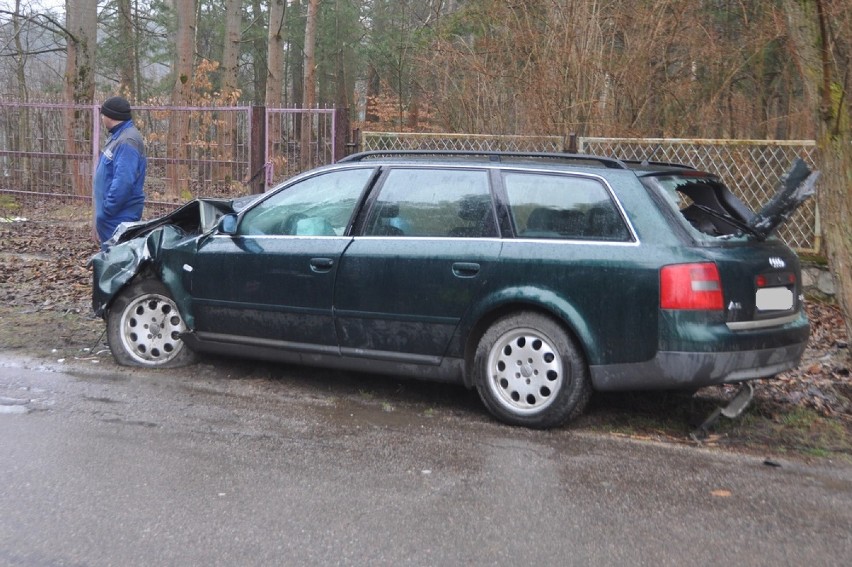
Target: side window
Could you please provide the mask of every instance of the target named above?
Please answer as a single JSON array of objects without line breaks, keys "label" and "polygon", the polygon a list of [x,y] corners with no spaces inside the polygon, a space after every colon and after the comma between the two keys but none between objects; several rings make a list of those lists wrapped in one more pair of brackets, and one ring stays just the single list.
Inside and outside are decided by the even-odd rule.
[{"label": "side window", "polygon": [[237,235],[286,235],[331,236],[344,234],[356,205],[365,186],[375,170],[370,168],[360,168],[334,171],[320,174],[301,181],[274,193],[245,213],[238,228]]},{"label": "side window", "polygon": [[489,187],[488,174],[482,170],[397,168],[389,171],[380,189],[379,195],[366,222],[364,234],[370,236],[393,236],[490,237],[498,235]]},{"label": "side window", "polygon": [[509,203],[510,212],[517,236],[527,238],[568,239],[622,241],[629,240],[629,232],[604,185],[597,180],[573,176],[515,172],[506,172],[503,177]]}]

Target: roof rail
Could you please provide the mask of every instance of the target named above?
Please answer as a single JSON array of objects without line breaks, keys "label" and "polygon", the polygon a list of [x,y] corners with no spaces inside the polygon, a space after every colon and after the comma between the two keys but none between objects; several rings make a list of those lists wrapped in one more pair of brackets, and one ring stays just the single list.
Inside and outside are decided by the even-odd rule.
[{"label": "roof rail", "polygon": [[580,162],[593,162],[612,169],[627,169],[625,163],[618,159],[593,155],[550,152],[511,152],[489,151],[451,150],[371,150],[350,155],[338,160],[338,163],[347,162],[357,162],[373,158],[390,157],[423,157],[434,156],[457,157],[469,157],[478,156],[485,157],[494,162],[501,162],[502,158],[532,158],[546,160]]},{"label": "roof rail", "polygon": [[624,164],[631,165],[649,166],[666,167],[671,167],[696,170],[696,167],[686,164],[671,162],[627,159],[623,159],[621,160]]}]

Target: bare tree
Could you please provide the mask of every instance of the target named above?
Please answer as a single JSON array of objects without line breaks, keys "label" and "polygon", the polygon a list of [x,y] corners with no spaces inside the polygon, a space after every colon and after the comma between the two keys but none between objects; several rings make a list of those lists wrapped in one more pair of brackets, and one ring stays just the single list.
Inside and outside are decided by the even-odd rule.
[{"label": "bare tree", "polygon": [[820,100],[819,109],[820,125],[818,141],[822,166],[824,174],[818,195],[818,201],[825,247],[838,290],[837,296],[843,313],[848,337],[852,337],[852,221],[852,192],[849,187],[852,176],[852,87],[850,83],[850,66],[852,62],[852,18],[848,4],[839,0],[814,0],[818,25],[818,35],[813,44],[820,46]]},{"label": "bare tree", "polygon": [[[304,37],[305,27],[298,25],[299,19],[305,0],[292,0],[289,9],[290,16],[286,19],[293,22],[288,39],[288,50],[286,59],[290,63],[285,63],[289,69],[289,75],[291,82],[290,102],[296,107],[303,107],[304,85]],[[295,127],[300,131],[301,123],[297,123]]]},{"label": "bare tree", "polygon": [[285,18],[286,0],[270,0],[268,32],[268,52],[267,56],[268,74],[266,85],[265,101],[267,106],[280,106],[283,101],[284,71],[284,47],[286,36]]},{"label": "bare tree", "polygon": [[852,176],[852,109],[850,75],[852,60],[852,16],[844,2],[837,0],[812,0],[805,2],[785,0],[786,21],[792,58],[804,77],[804,94],[812,109],[812,114],[819,126],[818,137],[819,161],[822,172],[817,191],[817,200],[824,247],[838,291],[837,298],[843,313],[848,336],[852,337],[852,222],[852,197],[849,181]]},{"label": "bare tree", "polygon": [[[95,90],[95,63],[97,28],[97,0],[66,0],[66,12],[67,48],[65,78],[65,100],[77,104],[92,104]],[[91,139],[91,115],[76,108],[65,111],[66,153],[71,156],[85,155],[91,150],[86,141]],[[78,195],[87,195],[91,190],[89,182],[91,173],[75,166],[81,162],[70,160],[70,176],[74,193]]]},{"label": "bare tree", "polygon": [[[23,47],[21,37],[22,33],[21,18],[21,0],[15,0],[15,8],[12,17],[14,40],[17,55],[15,59],[15,66],[17,82],[17,90],[19,101],[27,102],[28,94],[25,70],[27,55]],[[22,187],[29,188],[30,176],[30,161],[28,156],[30,131],[29,108],[23,106],[18,113],[18,138],[23,156],[21,160],[20,168],[16,168],[20,176],[19,182]]]},{"label": "bare tree", "polygon": [[120,51],[119,58],[119,90],[132,98],[138,97],[136,80],[138,65],[136,30],[134,23],[132,0],[117,0],[120,32],[123,41],[118,43]]},{"label": "bare tree", "polygon": [[238,62],[240,51],[242,8],[242,0],[225,0],[225,40],[223,45],[221,70],[222,82],[222,96],[225,101],[233,103],[239,95],[238,72]]},{"label": "bare tree", "polygon": [[301,155],[301,169],[306,169],[313,164],[312,150],[311,146],[312,138],[312,125],[313,113],[309,112],[316,106],[316,64],[315,57],[318,11],[320,0],[309,0],[305,30],[304,85],[303,107],[309,111],[302,114],[300,147]]},{"label": "bare tree", "polygon": [[[172,91],[172,105],[177,107],[186,106],[191,102],[195,47],[195,33],[197,17],[196,8],[196,0],[174,0],[177,17],[177,26],[175,40],[176,50],[174,68],[174,83]],[[190,134],[190,114],[183,110],[172,111],[169,127],[169,138],[170,158],[167,168],[167,196],[176,199],[185,199],[190,196],[189,186],[190,180],[188,161]]]}]

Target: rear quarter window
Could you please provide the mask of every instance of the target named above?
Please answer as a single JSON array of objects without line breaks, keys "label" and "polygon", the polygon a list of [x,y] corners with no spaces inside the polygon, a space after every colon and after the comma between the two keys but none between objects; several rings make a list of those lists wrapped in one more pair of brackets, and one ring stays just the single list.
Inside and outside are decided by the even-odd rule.
[{"label": "rear quarter window", "polygon": [[613,241],[626,241],[630,239],[630,233],[606,186],[596,179],[556,174],[517,172],[504,172],[503,177],[512,222],[517,236],[523,238],[564,239]]}]

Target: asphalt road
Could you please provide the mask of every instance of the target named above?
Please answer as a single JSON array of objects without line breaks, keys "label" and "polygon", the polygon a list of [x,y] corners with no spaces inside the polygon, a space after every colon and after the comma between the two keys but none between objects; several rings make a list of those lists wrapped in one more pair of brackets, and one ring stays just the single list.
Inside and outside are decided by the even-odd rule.
[{"label": "asphalt road", "polygon": [[215,366],[209,363],[178,371],[151,372],[83,362],[40,367],[36,362],[0,356],[0,565],[28,566],[285,565],[847,565],[852,554],[852,464],[779,461],[770,467],[763,459],[686,446],[670,446],[560,430],[541,432],[505,427],[491,420],[473,395],[448,385],[403,383],[342,373],[259,365]]}]

